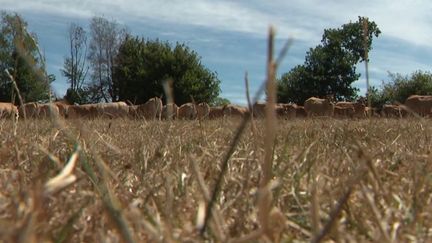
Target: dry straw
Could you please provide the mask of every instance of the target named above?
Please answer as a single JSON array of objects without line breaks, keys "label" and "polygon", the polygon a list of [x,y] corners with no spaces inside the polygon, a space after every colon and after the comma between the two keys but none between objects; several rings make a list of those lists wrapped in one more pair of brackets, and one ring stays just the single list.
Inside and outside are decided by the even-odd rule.
[{"label": "dry straw", "polygon": [[[365,70],[366,80],[367,100],[368,104],[367,105],[370,110],[371,108],[370,89],[369,78],[369,74],[368,61],[369,63],[368,56],[368,49],[369,43],[368,45],[369,40],[368,35],[368,18],[366,18],[363,20],[363,24],[364,50]],[[371,118],[371,113],[373,112],[368,112],[368,117]]]},{"label": "dry straw", "polygon": [[65,167],[63,169],[58,175],[48,181],[45,185],[45,193],[46,195],[50,195],[55,193],[70,185],[76,181],[77,177],[73,174],[73,170],[74,170],[78,159],[79,149],[78,145],[75,151],[71,156]]},{"label": "dry straw", "polygon": [[[270,187],[268,185],[272,177],[273,146],[275,137],[275,125],[276,121],[275,112],[276,88],[275,77],[277,68],[285,56],[292,43],[292,39],[289,39],[283,47],[276,61],[273,61],[274,37],[274,30],[271,26],[269,31],[268,48],[267,73],[266,81],[262,84],[255,95],[252,104],[256,104],[263,91],[266,87],[268,98],[266,108],[266,124],[268,136],[266,136],[265,147],[265,156],[263,164],[261,166],[263,179],[260,183],[261,187],[259,199],[259,219],[261,224],[261,228],[241,238],[249,240],[262,236],[262,233],[269,234],[268,226],[269,224],[268,219],[271,208],[272,200],[271,192],[268,191]],[[233,139],[222,161],[221,170],[217,178],[212,194],[211,199],[208,204],[206,209],[204,222],[202,227],[199,233],[203,236],[210,218],[214,204],[221,190],[222,184],[222,180],[228,167],[228,162],[249,120],[251,120],[252,113],[250,109],[237,129]],[[247,81],[247,75],[245,79]]]},{"label": "dry straw", "polygon": [[275,113],[276,97],[276,86],[275,81],[276,65],[273,59],[274,45],[274,30],[271,26],[269,33],[268,48],[267,71],[267,75],[266,88],[267,92],[266,109],[265,108],[266,115],[265,124],[264,151],[265,157],[261,166],[262,172],[262,176],[260,184],[260,189],[261,193],[259,195],[258,202],[259,220],[264,233],[266,236],[270,237],[269,228],[269,215],[272,205],[272,193],[267,186],[270,182],[273,176],[272,168],[273,162],[273,149],[276,132],[276,117]]}]

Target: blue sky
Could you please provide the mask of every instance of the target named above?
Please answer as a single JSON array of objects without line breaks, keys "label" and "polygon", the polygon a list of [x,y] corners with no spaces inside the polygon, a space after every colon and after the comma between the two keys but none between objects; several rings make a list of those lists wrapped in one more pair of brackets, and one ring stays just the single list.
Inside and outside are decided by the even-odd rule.
[{"label": "blue sky", "polygon": [[[286,39],[294,38],[293,45],[278,71],[278,75],[288,72],[294,66],[303,63],[305,54],[308,49],[319,44],[324,28],[337,28],[350,21],[357,21],[358,16],[366,16],[376,22],[383,34],[373,42],[373,49],[370,55],[370,84],[379,87],[383,81],[388,81],[388,71],[405,75],[417,70],[431,71],[432,43],[432,1],[424,0],[399,1],[395,0],[359,1],[347,0],[343,1],[329,0],[275,0],[271,1],[243,0],[234,1],[198,0],[50,0],[0,0],[1,10],[19,12],[28,23],[30,31],[37,34],[40,44],[46,55],[49,73],[55,74],[57,79],[53,84],[53,88],[60,97],[65,93],[67,85],[59,70],[68,51],[67,41],[67,30],[70,23],[77,23],[87,28],[91,16],[102,16],[127,26],[132,34],[152,39],[158,38],[172,43],[179,42],[184,43],[197,52],[202,58],[202,63],[212,71],[216,71],[221,82],[222,96],[229,99],[234,103],[245,104],[244,72],[248,71],[252,95],[265,78],[266,40],[269,26],[273,25],[276,29],[277,49],[281,48]],[[362,75],[354,85],[364,93],[365,89],[364,63],[356,68]]]}]

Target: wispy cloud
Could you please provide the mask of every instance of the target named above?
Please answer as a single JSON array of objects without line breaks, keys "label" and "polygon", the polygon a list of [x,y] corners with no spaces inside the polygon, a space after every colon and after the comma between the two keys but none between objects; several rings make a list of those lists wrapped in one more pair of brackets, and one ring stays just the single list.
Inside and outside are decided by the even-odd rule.
[{"label": "wispy cloud", "polygon": [[3,0],[2,7],[6,9],[11,9],[25,11],[36,11],[78,17],[89,17],[95,14],[104,14],[115,17],[139,19],[146,21],[150,19],[170,23],[201,26],[227,31],[239,31],[264,37],[267,29],[270,24],[277,26],[281,36],[288,36],[292,35],[298,39],[312,41],[319,39],[323,28],[336,27],[350,20],[356,21],[358,15],[367,16],[376,22],[386,35],[412,43],[431,47],[432,32],[427,31],[430,27],[432,6],[432,2],[425,0],[403,0],[399,1],[387,0],[374,1],[373,4],[366,4],[361,1],[325,1],[315,0],[305,1],[301,0],[285,1],[281,0],[266,2],[256,0],[248,1],[235,1],[189,0],[148,0],[144,1],[138,0],[129,0],[125,1],[113,0],[94,1],[90,0],[67,0],[63,1],[51,0]]},{"label": "wispy cloud", "polygon": [[315,41],[320,38],[322,29],[330,27],[336,27],[350,20],[355,21],[359,15],[368,16],[377,23],[386,35],[415,44],[431,46],[432,32],[427,31],[430,27],[432,2],[425,0],[405,0],[399,1],[385,0],[375,1],[369,4],[356,0],[340,1],[300,0],[286,1],[280,0],[263,2],[258,0],[244,1],[182,0],[148,0],[144,1],[138,0],[129,0],[125,1],[113,0],[94,1],[90,0],[67,0],[63,1],[51,0],[3,0],[2,8],[29,11],[48,12],[65,16],[84,17],[89,17],[95,14],[104,14],[115,17],[141,19],[145,21],[150,19],[170,23],[201,26],[227,31],[239,31],[264,37],[267,29],[270,24],[277,26],[281,36],[293,35],[298,39]]}]

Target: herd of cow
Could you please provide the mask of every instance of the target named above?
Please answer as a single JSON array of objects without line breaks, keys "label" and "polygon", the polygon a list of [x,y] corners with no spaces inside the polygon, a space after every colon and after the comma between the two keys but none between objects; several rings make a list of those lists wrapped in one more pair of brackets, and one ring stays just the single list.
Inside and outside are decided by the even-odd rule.
[{"label": "herd of cow", "polygon": [[350,118],[359,118],[371,116],[374,117],[389,117],[400,118],[410,116],[432,117],[432,96],[426,95],[410,95],[403,104],[386,104],[379,108],[371,107],[367,107],[364,102],[341,102],[333,103],[326,99],[321,99],[312,97],[305,101],[304,108],[308,116],[331,116],[339,118],[349,117]]},{"label": "herd of cow", "polygon": [[[211,107],[205,103],[193,104],[195,103],[188,103],[184,104],[179,107],[175,104],[163,105],[162,101],[159,97],[155,97],[140,105],[129,105],[124,102],[120,102],[78,105],[70,105],[62,101],[58,101],[46,104],[32,103],[26,103],[18,107],[10,103],[0,103],[0,118],[20,117],[31,118],[47,118],[53,116],[63,117],[69,119],[85,118],[90,119],[99,118],[121,118],[144,119],[183,119],[187,120],[200,119],[213,119],[232,116],[237,117],[242,117],[248,114],[249,109],[245,107],[234,105],[228,105],[215,107]],[[403,105],[385,105],[379,109],[366,107],[365,103],[357,102],[341,102],[333,103],[326,99],[312,97],[305,101],[304,106],[300,106],[295,104],[277,104],[275,110],[278,117],[287,119],[317,116],[329,116],[339,118],[360,118],[369,116],[398,117],[404,117],[410,114],[417,114],[421,116],[432,116],[432,96],[411,95]],[[263,117],[265,113],[265,103],[256,103],[252,107],[254,117]]]}]

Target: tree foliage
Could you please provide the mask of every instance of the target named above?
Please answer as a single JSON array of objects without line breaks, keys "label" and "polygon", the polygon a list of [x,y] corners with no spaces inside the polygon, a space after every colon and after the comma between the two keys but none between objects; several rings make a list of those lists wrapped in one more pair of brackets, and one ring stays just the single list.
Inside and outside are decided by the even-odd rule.
[{"label": "tree foliage", "polygon": [[[351,99],[355,97],[358,90],[351,85],[361,76],[356,71],[356,64],[365,60],[365,51],[369,52],[372,48],[372,40],[374,36],[378,37],[381,32],[375,23],[363,17],[359,17],[358,22],[345,24],[341,28],[335,29],[326,29],[321,40],[321,44],[309,50],[306,55],[304,64],[296,66],[289,72],[282,75],[278,82],[278,100],[281,102],[293,102],[301,104],[308,98],[312,96],[322,97],[332,95],[336,100]],[[364,24],[367,20],[367,40],[365,43],[364,32]]]},{"label": "tree foliage", "polygon": [[195,102],[206,102],[211,103],[218,95],[220,91],[219,85],[220,83],[215,72],[212,72],[203,66],[197,53],[189,49],[186,45],[177,43],[173,48],[169,43],[156,40],[144,40],[143,38],[127,36],[121,45],[115,63],[113,81],[118,87],[119,100],[128,100],[137,104],[143,103],[155,96],[163,96],[164,92],[163,87],[163,82],[168,79],[174,80],[173,87],[173,93],[175,101],[178,105],[188,102],[193,98]]},{"label": "tree foliage", "polygon": [[215,106],[222,106],[231,104],[230,100],[225,98],[219,97],[218,97],[214,99],[212,103],[210,103],[210,105]]},{"label": "tree foliage", "polygon": [[0,101],[12,101],[17,104],[19,103],[17,96],[14,93],[12,82],[4,70],[8,70],[15,80],[25,102],[28,102],[49,99],[49,84],[56,78],[46,73],[45,61],[39,49],[36,35],[27,31],[27,24],[20,15],[13,13],[1,12],[0,33]]},{"label": "tree foliage", "polygon": [[432,73],[418,70],[409,75],[403,75],[396,73],[389,73],[390,81],[385,83],[378,89],[374,87],[370,90],[370,98],[373,106],[380,107],[384,104],[391,104],[404,103],[407,98],[411,95],[432,95]]}]

